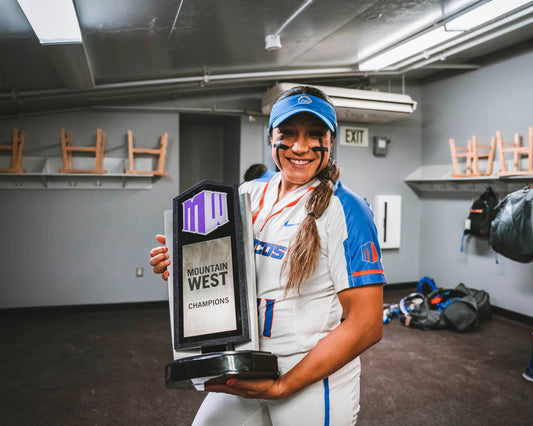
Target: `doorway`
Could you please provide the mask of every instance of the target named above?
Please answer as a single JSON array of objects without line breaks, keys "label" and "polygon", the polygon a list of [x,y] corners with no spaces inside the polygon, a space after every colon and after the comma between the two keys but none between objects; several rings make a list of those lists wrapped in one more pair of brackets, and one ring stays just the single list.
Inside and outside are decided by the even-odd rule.
[{"label": "doorway", "polygon": [[218,116],[202,114],[180,114],[180,134],[179,138],[180,154],[180,167],[179,171],[180,193],[204,179],[212,180],[218,183],[229,183],[238,184],[240,180],[240,117],[226,116]]}]

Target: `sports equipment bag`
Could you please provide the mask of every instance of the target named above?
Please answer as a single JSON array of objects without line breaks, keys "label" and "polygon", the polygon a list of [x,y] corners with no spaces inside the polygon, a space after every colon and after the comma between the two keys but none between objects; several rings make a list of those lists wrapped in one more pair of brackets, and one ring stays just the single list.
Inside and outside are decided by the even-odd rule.
[{"label": "sports equipment bag", "polygon": [[508,258],[519,262],[526,263],[533,261],[533,229],[532,225],[533,219],[533,188],[527,187],[509,194],[496,206],[495,211],[496,215],[491,225],[491,230],[489,243],[493,250]]}]

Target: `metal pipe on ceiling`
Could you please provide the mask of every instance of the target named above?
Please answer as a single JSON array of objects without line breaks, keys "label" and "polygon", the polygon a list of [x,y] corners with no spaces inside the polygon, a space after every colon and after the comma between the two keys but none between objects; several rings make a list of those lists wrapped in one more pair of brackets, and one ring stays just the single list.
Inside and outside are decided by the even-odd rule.
[{"label": "metal pipe on ceiling", "polygon": [[199,107],[176,107],[154,106],[138,106],[104,105],[102,106],[92,106],[88,108],[92,110],[127,111],[135,111],[158,112],[181,113],[214,113],[212,112],[236,115],[264,115],[262,112],[243,109],[238,109]]},{"label": "metal pipe on ceiling", "polygon": [[167,79],[114,83],[102,85],[97,85],[96,89],[128,88],[142,86],[150,86],[164,84],[169,84],[193,82],[197,82],[207,84],[211,82],[220,81],[230,82],[237,81],[264,80],[301,77],[324,76],[334,76],[340,74],[351,74],[355,75],[358,72],[352,67],[337,67],[339,68],[317,69],[308,69],[281,71],[272,71],[245,73],[219,74],[221,75],[205,73],[200,76],[182,77]]},{"label": "metal pipe on ceiling", "polygon": [[285,21],[276,32],[277,33],[274,34],[279,35],[284,28],[302,12],[305,8],[311,4],[313,0],[305,0],[304,4],[303,4]]},{"label": "metal pipe on ceiling", "polygon": [[167,50],[172,35],[175,29],[178,18],[183,4],[184,0],[181,0],[177,11],[175,16],[174,21],[168,36],[166,46]]},{"label": "metal pipe on ceiling", "polygon": [[[353,76],[384,75],[402,75],[397,71],[360,72],[351,67],[338,67],[334,68],[303,69],[293,70],[224,74],[208,74],[186,77],[179,77],[167,79],[149,80],[144,80],[129,82],[102,84],[97,84],[94,89],[88,90],[72,90],[62,89],[40,90],[16,92],[17,99],[35,97],[70,97],[82,95],[89,95],[107,91],[136,88],[192,83],[207,84],[217,82],[233,83],[249,81],[268,81],[292,78],[330,77]],[[4,99],[13,98],[13,92],[0,94],[0,99]]]}]

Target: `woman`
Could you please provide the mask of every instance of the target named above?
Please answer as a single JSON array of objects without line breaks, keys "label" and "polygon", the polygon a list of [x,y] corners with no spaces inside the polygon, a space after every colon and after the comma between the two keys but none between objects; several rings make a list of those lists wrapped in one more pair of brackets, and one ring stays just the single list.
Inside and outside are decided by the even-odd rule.
[{"label": "woman", "polygon": [[[238,425],[245,424],[321,424],[346,425],[355,423],[359,407],[360,354],[382,338],[382,286],[385,282],[373,216],[367,203],[344,187],[338,180],[339,169],[331,157],[337,126],[335,111],[326,94],[312,87],[300,86],[283,93],[272,108],[269,124],[269,132],[273,158],[280,171],[269,180],[260,179],[242,184],[240,191],[250,193],[252,206],[260,334],[260,349],[277,355],[281,374],[278,379],[243,380],[234,378],[221,385],[205,386],[209,393],[196,416],[194,424]],[[166,268],[170,262],[163,246],[151,251],[153,271],[167,277]]]}]

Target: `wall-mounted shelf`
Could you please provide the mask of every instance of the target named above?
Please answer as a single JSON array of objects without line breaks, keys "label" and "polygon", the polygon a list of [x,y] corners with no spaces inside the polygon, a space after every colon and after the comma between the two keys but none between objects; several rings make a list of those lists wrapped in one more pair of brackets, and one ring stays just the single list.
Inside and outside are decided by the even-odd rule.
[{"label": "wall-mounted shelf", "polygon": [[[124,172],[128,167],[128,160],[123,158],[104,158],[103,168],[108,172],[102,174],[80,173],[58,173],[63,164],[62,158],[50,157],[24,157],[23,162],[24,173],[0,173],[0,189],[151,189],[154,179],[160,179],[152,174],[128,174]],[[75,160],[74,166],[81,169],[90,168],[94,165],[94,158],[81,158]],[[136,160],[137,168],[143,170],[151,170],[152,162],[151,158],[141,158]]]},{"label": "wall-mounted shelf", "polygon": [[410,186],[417,191],[422,192],[483,192],[489,184],[495,192],[511,192],[533,183],[533,176],[520,176],[498,177],[496,172],[500,170],[498,162],[494,161],[494,168],[495,172],[490,176],[474,177],[452,177],[453,169],[452,164],[427,165],[418,167],[415,171],[405,178],[405,182]]}]

